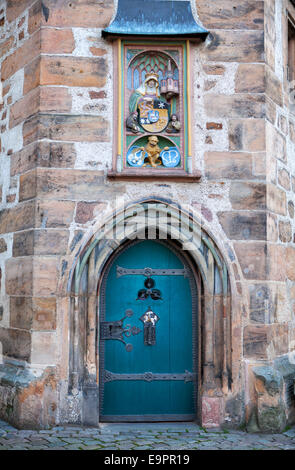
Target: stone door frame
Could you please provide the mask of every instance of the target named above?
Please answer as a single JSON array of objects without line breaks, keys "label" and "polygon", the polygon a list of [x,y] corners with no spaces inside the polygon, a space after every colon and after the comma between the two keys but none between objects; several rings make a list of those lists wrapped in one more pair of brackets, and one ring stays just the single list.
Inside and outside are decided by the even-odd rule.
[{"label": "stone door frame", "polygon": [[68,402],[75,403],[76,408],[81,410],[80,421],[85,425],[99,426],[99,380],[98,341],[98,326],[100,299],[100,287],[104,272],[115,252],[135,237],[145,239],[147,230],[163,238],[167,235],[181,247],[193,268],[200,295],[200,321],[201,335],[204,339],[201,354],[201,361],[198,420],[200,424],[210,426],[219,426],[223,420],[224,412],[224,398],[230,391],[232,382],[231,311],[231,280],[232,274],[213,237],[206,231],[202,222],[195,213],[185,211],[176,204],[159,199],[132,203],[111,215],[89,239],[84,245],[79,247],[68,285],[70,297],[70,342],[69,361]]}]

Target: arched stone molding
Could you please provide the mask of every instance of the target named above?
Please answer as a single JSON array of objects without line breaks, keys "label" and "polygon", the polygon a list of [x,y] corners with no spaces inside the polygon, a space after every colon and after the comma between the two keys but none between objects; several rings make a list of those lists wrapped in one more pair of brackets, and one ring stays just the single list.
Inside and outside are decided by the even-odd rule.
[{"label": "arched stone molding", "polygon": [[[199,292],[200,302],[202,357],[201,371],[200,396],[202,404],[199,419],[204,424],[218,425],[222,421],[224,397],[229,392],[232,382],[232,351],[231,340],[232,322],[231,318],[232,298],[232,283],[233,275],[225,258],[213,237],[205,227],[201,218],[189,208],[184,208],[169,201],[155,199],[138,202],[123,206],[97,227],[92,228],[92,234],[87,243],[77,249],[74,266],[71,271],[68,286],[68,294],[71,298],[70,333],[69,395],[75,396],[78,401],[82,401],[80,408],[82,410],[80,420],[85,424],[99,424],[98,401],[99,386],[98,355],[99,302],[101,281],[105,270],[113,256],[130,240],[151,238],[168,239],[185,255],[194,269],[196,282]],[[213,404],[214,416],[210,417],[210,411]]]}]

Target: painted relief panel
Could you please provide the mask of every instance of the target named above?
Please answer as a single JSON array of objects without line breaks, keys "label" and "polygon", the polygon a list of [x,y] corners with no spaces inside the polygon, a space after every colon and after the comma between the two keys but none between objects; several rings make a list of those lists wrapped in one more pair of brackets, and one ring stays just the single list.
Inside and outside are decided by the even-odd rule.
[{"label": "painted relief panel", "polygon": [[119,57],[121,57],[121,72],[118,77],[119,83],[118,156],[120,171],[135,169],[143,171],[152,170],[187,170],[188,144],[188,115],[187,46],[186,42],[162,44],[156,43],[144,44],[119,41]]}]

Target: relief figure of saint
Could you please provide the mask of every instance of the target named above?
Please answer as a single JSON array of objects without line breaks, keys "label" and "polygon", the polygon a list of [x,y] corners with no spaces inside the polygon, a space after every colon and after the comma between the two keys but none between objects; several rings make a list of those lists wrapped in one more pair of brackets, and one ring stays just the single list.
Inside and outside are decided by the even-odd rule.
[{"label": "relief figure of saint", "polygon": [[130,114],[129,118],[129,123],[127,123],[127,129],[135,133],[135,126],[133,131],[130,121],[130,116],[135,116],[134,113],[138,113],[138,124],[146,131],[152,133],[160,133],[167,127],[169,120],[169,110],[170,106],[165,99],[161,96],[160,91],[159,76],[156,72],[151,72],[146,74],[144,81],[132,94],[129,101],[129,108]]}]

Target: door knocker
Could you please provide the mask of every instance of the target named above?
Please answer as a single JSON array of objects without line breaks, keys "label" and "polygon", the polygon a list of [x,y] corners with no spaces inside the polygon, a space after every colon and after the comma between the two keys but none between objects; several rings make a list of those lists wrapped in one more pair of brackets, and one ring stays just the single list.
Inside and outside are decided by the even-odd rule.
[{"label": "door knocker", "polygon": [[154,289],[155,283],[154,279],[153,279],[149,277],[145,280],[144,285],[147,289],[140,289],[138,292],[136,301],[137,300],[144,300],[148,298],[150,296],[152,300],[162,300],[161,293],[162,292],[158,289]]},{"label": "door knocker", "polygon": [[151,309],[151,307],[148,308],[148,309],[140,318],[144,325],[144,345],[149,345],[147,346],[155,345],[156,343],[156,325],[159,320],[160,319],[158,315],[154,313]]}]

